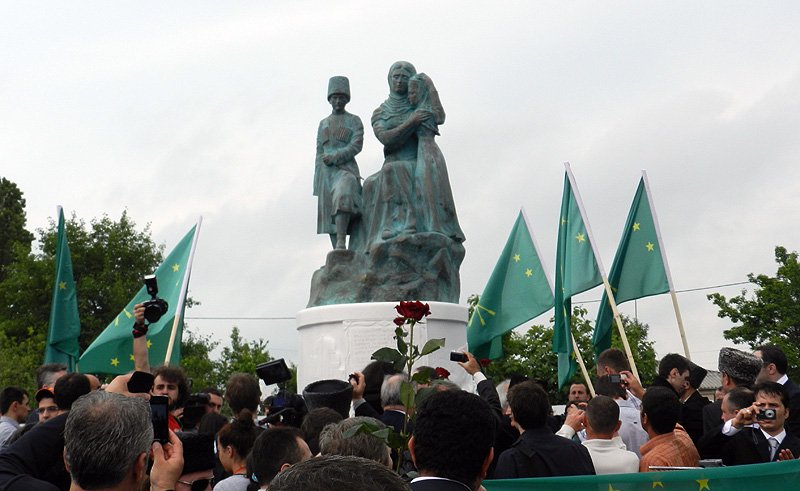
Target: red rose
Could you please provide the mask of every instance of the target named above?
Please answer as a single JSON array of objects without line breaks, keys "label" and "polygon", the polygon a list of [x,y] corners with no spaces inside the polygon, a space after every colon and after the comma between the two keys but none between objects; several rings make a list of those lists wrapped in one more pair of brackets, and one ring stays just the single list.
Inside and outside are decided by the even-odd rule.
[{"label": "red rose", "polygon": [[450,373],[449,371],[442,367],[437,367],[435,370],[436,374],[439,379],[446,379],[449,377]]},{"label": "red rose", "polygon": [[421,301],[407,302],[402,301],[396,307],[397,312],[403,317],[412,319],[418,322],[431,313],[429,305],[427,303],[423,304]]},{"label": "red rose", "polygon": [[482,367],[487,367],[491,362],[491,360],[487,358],[481,358],[479,362]]},{"label": "red rose", "polygon": [[405,324],[405,318],[403,317],[397,317],[393,320],[394,324],[395,324],[399,327]]}]

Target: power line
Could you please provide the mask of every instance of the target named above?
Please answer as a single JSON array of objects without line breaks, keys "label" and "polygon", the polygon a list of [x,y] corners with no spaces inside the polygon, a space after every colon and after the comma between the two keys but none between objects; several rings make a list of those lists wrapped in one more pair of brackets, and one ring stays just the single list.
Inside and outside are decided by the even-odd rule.
[{"label": "power line", "polygon": [[[749,281],[744,281],[740,282],[737,282],[715,285],[694,288],[679,290],[675,290],[676,294],[679,293],[695,292],[698,291],[714,289],[740,285],[749,284]],[[599,303],[602,299],[596,299],[595,300],[577,301],[573,304],[580,304]]]},{"label": "power line", "polygon": [[[295,316],[287,317],[240,317],[224,316],[204,317],[199,316],[197,317],[184,317],[188,320],[262,320],[266,321],[287,320],[295,320]],[[683,293],[735,286],[749,284],[749,281],[740,281],[742,282],[737,282],[715,285],[679,290],[676,290],[676,293]],[[573,303],[577,304],[599,303],[600,299],[595,300],[588,300]]]},{"label": "power line", "polygon": [[214,321],[292,321],[296,318],[292,317],[185,317],[185,319],[195,320]]}]

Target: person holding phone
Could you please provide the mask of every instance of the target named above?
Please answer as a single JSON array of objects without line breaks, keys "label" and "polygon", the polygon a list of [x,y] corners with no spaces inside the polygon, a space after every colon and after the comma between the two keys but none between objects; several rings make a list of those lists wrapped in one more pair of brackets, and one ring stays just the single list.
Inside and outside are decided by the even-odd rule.
[{"label": "person holding phone", "polygon": [[[152,455],[153,464],[150,474],[150,491],[174,490],[183,470],[183,446],[175,433],[169,432],[169,443],[154,442],[149,408],[143,398],[126,396],[108,391],[95,391],[77,400],[67,418],[64,434],[65,447],[64,459],[69,469],[72,484],[70,489],[80,491],[85,489],[134,490],[141,489],[146,473],[148,458]],[[114,455],[115,459],[109,459],[108,455]]]}]

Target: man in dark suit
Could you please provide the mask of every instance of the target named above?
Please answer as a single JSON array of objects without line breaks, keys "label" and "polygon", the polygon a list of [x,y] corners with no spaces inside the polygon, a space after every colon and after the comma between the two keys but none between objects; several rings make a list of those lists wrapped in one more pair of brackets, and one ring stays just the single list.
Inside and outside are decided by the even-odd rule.
[{"label": "man in dark suit", "polygon": [[416,424],[413,435],[409,442],[410,453],[420,475],[411,482],[411,489],[415,491],[478,491],[493,458],[493,443],[495,435],[495,418],[488,403],[477,396],[463,391],[444,391],[435,393],[424,400],[417,408]]},{"label": "man in dark suit", "polygon": [[494,474],[495,479],[539,477],[596,474],[588,449],[572,440],[554,435],[546,425],[547,416],[551,409],[547,393],[536,383],[528,381],[516,385],[509,391],[508,398],[512,415],[512,422],[521,432],[520,438],[507,450],[500,455]]},{"label": "man in dark suit", "polygon": [[789,400],[788,404],[789,414],[785,424],[787,431],[795,436],[800,437],[800,387],[787,377],[788,364],[787,359],[783,351],[778,347],[774,345],[764,345],[756,348],[754,354],[757,358],[761,359],[763,363],[761,371],[758,376],[757,382],[772,381],[783,385],[786,390]]},{"label": "man in dark suit", "polygon": [[787,432],[784,427],[787,416],[788,395],[783,385],[773,382],[764,382],[754,386],[755,403],[748,408],[739,411],[723,428],[722,433],[729,437],[722,451],[722,458],[725,465],[735,465],[770,462],[793,459],[800,455],[800,439]]},{"label": "man in dark suit", "polygon": [[687,360],[689,364],[689,376],[686,389],[680,399],[683,404],[679,422],[687,432],[691,438],[693,442],[697,445],[703,433],[703,408],[711,402],[708,399],[702,396],[698,390],[707,374],[706,370],[692,362]]},{"label": "man in dark suit", "polygon": [[[750,408],[754,402],[753,391],[744,387],[736,387],[725,394],[721,402],[722,412],[721,421],[726,422],[734,418],[739,410]],[[722,459],[722,450],[728,438],[722,434],[723,425],[721,425],[707,433],[704,433],[696,445],[698,451],[702,459]]]},{"label": "man in dark suit", "polygon": [[473,379],[476,384],[477,393],[481,398],[487,402],[493,411],[497,422],[497,428],[494,445],[494,459],[488,473],[488,478],[493,478],[496,465],[500,454],[511,446],[519,437],[518,431],[511,425],[509,417],[504,415],[498,392],[492,380],[482,372],[480,363],[471,352],[463,352],[467,357],[467,362],[457,362]]},{"label": "man in dark suit", "polygon": [[377,419],[400,433],[406,424],[406,434],[413,432],[413,425],[410,418],[406,421],[405,408],[402,403],[400,395],[400,389],[405,376],[402,374],[392,375],[386,378],[380,388],[381,402],[383,413],[379,414],[372,406],[364,401],[364,394],[367,389],[363,373],[355,372],[355,377],[350,381],[353,388],[353,405],[355,416],[365,416]]}]

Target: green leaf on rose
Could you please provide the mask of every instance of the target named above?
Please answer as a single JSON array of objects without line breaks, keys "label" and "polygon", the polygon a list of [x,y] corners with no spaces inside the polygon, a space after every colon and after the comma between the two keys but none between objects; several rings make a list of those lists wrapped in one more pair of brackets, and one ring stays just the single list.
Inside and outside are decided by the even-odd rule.
[{"label": "green leaf on rose", "polygon": [[437,339],[431,339],[427,341],[423,347],[422,351],[420,355],[424,356],[433,352],[445,346],[445,338],[439,338]]},{"label": "green leaf on rose", "polygon": [[404,380],[401,384],[400,391],[400,399],[403,405],[407,408],[414,407],[415,395],[415,391],[413,385],[409,382]]},{"label": "green leaf on rose", "polygon": [[[408,362],[408,357],[406,356],[401,355],[399,359],[398,359],[393,362],[393,366],[394,370],[398,372],[403,371],[406,367],[407,369],[406,365]],[[391,351],[395,351],[397,350],[393,350]]]},{"label": "green leaf on rose", "polygon": [[386,428],[389,430],[387,441],[388,447],[395,449],[402,449],[406,444],[406,438],[399,433],[390,428]]},{"label": "green leaf on rose", "polygon": [[404,355],[408,354],[408,345],[404,339],[404,333],[402,329],[398,327],[395,331],[396,335],[394,336],[397,341],[397,346],[400,353]]},{"label": "green leaf on rose", "polygon": [[429,371],[417,371],[412,377],[412,381],[413,381],[419,384],[429,384],[431,379]]},{"label": "green leaf on rose", "polygon": [[361,432],[365,431],[366,425],[366,423],[361,423],[350,428],[343,433],[342,432],[342,437],[346,439],[346,438],[350,438]]},{"label": "green leaf on rose", "polygon": [[388,427],[375,431],[372,431],[371,434],[376,437],[388,443],[389,437],[390,432],[391,433],[392,429]]},{"label": "green leaf on rose", "polygon": [[392,348],[383,347],[373,353],[371,359],[383,362],[394,363],[405,357],[397,350]]}]

